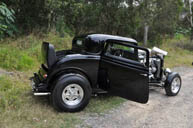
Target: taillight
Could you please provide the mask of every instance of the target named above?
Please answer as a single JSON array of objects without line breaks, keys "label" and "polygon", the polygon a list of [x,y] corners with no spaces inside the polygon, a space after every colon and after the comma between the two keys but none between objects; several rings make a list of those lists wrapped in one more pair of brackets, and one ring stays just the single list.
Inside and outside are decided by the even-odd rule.
[{"label": "taillight", "polygon": [[46,79],[47,78],[47,74],[45,74],[42,76]]}]

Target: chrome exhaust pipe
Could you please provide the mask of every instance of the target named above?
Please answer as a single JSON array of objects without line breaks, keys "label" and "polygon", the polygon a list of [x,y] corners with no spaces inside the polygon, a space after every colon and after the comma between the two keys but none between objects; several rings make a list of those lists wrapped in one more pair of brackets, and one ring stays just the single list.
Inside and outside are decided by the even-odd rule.
[{"label": "chrome exhaust pipe", "polygon": [[49,92],[36,92],[35,91],[34,96],[44,96],[51,95],[51,93]]}]

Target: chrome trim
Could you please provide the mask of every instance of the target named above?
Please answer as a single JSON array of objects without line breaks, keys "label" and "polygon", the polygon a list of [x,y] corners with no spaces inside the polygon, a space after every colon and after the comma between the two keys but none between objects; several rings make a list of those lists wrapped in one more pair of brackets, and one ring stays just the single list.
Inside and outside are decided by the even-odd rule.
[{"label": "chrome trim", "polygon": [[34,96],[42,96],[51,95],[51,93],[49,92],[36,92],[35,91]]}]

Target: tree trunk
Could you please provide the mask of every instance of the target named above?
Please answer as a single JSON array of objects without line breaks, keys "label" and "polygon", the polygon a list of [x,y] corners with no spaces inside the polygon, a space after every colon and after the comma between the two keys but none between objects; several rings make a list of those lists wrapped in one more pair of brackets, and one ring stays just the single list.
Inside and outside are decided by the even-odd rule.
[{"label": "tree trunk", "polygon": [[144,30],[144,46],[147,46],[148,36],[149,26],[146,24],[145,23]]},{"label": "tree trunk", "polygon": [[190,38],[191,42],[193,39],[193,27],[191,27]]},{"label": "tree trunk", "polygon": [[189,11],[190,15],[190,21],[191,31],[190,40],[193,40],[193,23],[192,18],[193,20],[192,15],[192,2],[193,1],[189,0],[189,9],[190,13]]},{"label": "tree trunk", "polygon": [[192,18],[192,7],[191,2],[192,4],[191,0],[189,0],[189,5],[190,17],[190,23],[191,27],[193,27]]}]

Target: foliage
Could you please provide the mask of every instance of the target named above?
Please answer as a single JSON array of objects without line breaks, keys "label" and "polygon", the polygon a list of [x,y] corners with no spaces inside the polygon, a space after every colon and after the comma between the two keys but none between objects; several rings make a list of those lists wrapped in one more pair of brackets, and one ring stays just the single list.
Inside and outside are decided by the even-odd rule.
[{"label": "foliage", "polygon": [[188,28],[178,27],[176,30],[175,34],[177,35],[180,34],[186,35],[190,35],[191,31],[191,28]]},{"label": "foliage", "polygon": [[14,27],[15,17],[14,15],[16,13],[12,10],[14,9],[9,9],[6,4],[2,3],[0,3],[0,39],[6,36],[6,35],[11,36],[13,36],[14,32],[18,31],[17,30],[15,26]]},{"label": "foliage", "polygon": [[141,10],[142,14],[141,15],[143,24],[147,23],[150,27],[149,35],[149,40],[151,43],[151,45],[156,45],[160,43],[163,38],[166,38],[167,35],[172,36],[174,35],[175,31],[178,26],[178,21],[181,10],[182,12],[182,7],[183,5],[181,0],[169,0],[171,1],[163,0],[152,0],[150,1],[145,1],[145,2],[140,5],[142,5]]},{"label": "foliage", "polygon": [[112,34],[116,35],[127,36],[135,38],[139,41],[143,40],[144,32],[143,34],[144,25],[148,23],[149,29],[149,42],[153,44],[156,42],[160,43],[163,37],[167,36],[165,35],[173,36],[176,29],[179,25],[179,16],[182,11],[183,5],[182,0],[153,0],[149,1],[139,0],[80,0],[43,0],[39,1],[37,0],[33,0],[26,2],[26,0],[12,0],[14,1],[1,0],[9,6],[7,7],[12,7],[16,11],[15,15],[16,15],[17,24],[24,33],[31,33],[35,29],[39,29],[45,33],[55,28],[62,38],[65,34],[78,35],[88,33],[101,33]]}]

